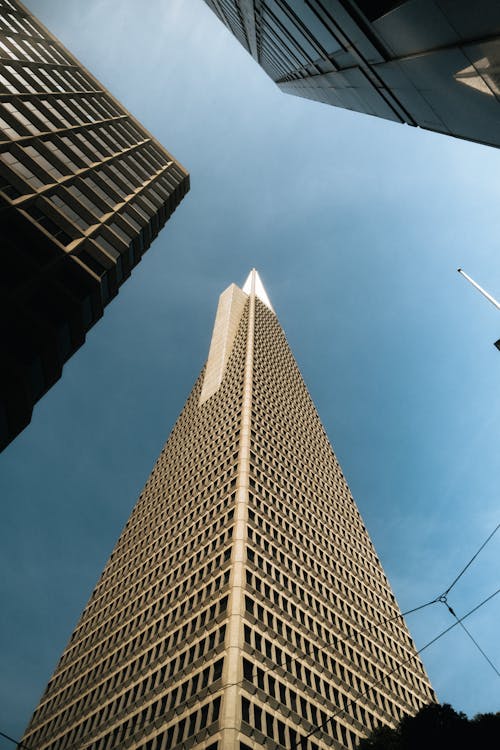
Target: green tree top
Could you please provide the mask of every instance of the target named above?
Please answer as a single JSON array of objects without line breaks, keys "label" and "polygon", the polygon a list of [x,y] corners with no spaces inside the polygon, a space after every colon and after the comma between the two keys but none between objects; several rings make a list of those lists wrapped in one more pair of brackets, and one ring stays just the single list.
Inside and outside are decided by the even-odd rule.
[{"label": "green tree top", "polygon": [[470,721],[465,714],[456,712],[449,704],[437,704],[433,703],[423,707],[415,716],[405,716],[396,728],[381,727],[377,729],[367,738],[360,742],[357,750],[491,750],[500,749],[500,713],[490,714],[479,714]]}]

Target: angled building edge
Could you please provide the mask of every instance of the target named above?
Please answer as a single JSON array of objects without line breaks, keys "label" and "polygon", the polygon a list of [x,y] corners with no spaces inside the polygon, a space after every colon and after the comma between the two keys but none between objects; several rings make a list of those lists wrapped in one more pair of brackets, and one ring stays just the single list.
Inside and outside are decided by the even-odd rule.
[{"label": "angled building edge", "polygon": [[2,365],[0,371],[0,451],[30,423],[34,405],[61,376],[64,365],[84,342],[88,331],[96,323],[188,191],[190,177],[184,168],[23,5],[15,0],[0,0],[0,161],[0,235],[2,239],[0,286],[0,338],[2,342]]},{"label": "angled building edge", "polygon": [[392,725],[436,698],[278,320],[254,271],[244,292],[233,285],[221,295],[209,357],[124,529],[23,737],[25,745],[42,750],[86,750],[199,748],[204,750],[321,749],[350,750],[377,725]]},{"label": "angled building edge", "polygon": [[496,0],[455,0],[451,2],[435,0],[204,0],[236,38],[284,92],[324,103],[496,147],[500,146],[500,5]]}]

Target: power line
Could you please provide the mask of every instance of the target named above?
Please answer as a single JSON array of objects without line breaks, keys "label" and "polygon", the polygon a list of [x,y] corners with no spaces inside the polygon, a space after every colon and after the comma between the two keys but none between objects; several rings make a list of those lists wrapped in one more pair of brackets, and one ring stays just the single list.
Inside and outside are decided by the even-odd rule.
[{"label": "power line", "polygon": [[[336,642],[330,643],[320,648],[319,651],[324,651],[328,648],[333,648],[337,647],[337,642],[342,640],[342,643],[347,644],[354,639],[373,630],[374,628],[383,626],[389,623],[403,618],[408,615],[423,609],[435,603],[438,600],[433,600],[393,616],[376,622],[360,630],[357,630],[345,639],[335,635]],[[301,658],[303,658],[301,654],[286,659],[280,664],[262,669],[264,675],[279,668],[285,667]],[[240,685],[243,681],[243,679],[236,683],[231,683],[231,685]],[[306,656],[310,656],[312,651],[304,651]]]},{"label": "power line", "polygon": [[457,616],[453,609],[445,599],[442,603],[445,603],[447,607],[450,612],[456,619],[458,624],[460,624],[463,630],[473,643],[488,663],[499,678],[500,678],[500,673],[494,664],[470,632],[461,621]]},{"label": "power line", "polygon": [[451,615],[456,618],[457,622],[485,659],[499,678],[500,678],[500,672],[492,661],[485,652],[477,641],[470,632],[460,620],[453,609],[450,605],[447,599],[448,594],[484,548],[496,533],[500,527],[499,523],[486,539],[477,551],[453,581],[445,592],[439,597],[439,601],[443,603],[448,609]]},{"label": "power line", "polygon": [[469,561],[453,581],[447,589],[443,592],[442,596],[446,597],[458,581],[463,575],[484,548],[495,534],[500,527],[500,522],[483,543],[478,550]]},{"label": "power line", "polygon": [[22,749],[23,750],[32,750],[28,746],[16,740],[10,736],[0,731],[0,736],[17,745],[17,747]]},{"label": "power line", "polygon": [[[345,639],[340,639],[344,644],[348,644],[353,639],[361,635],[368,633],[377,627],[383,626],[389,623],[405,617],[438,602],[447,604],[446,596],[452,589],[464,574],[498,530],[500,527],[499,523],[456,577],[444,592],[433,599],[399,614],[374,623],[367,627],[357,631],[349,636]],[[280,668],[285,667],[303,657],[298,654],[277,665],[262,669],[263,675]],[[242,678],[240,681],[224,685],[223,688],[227,687],[240,686],[246,678]],[[322,647],[318,650],[324,651],[328,648],[336,647],[337,643],[328,643],[327,646]],[[252,673],[252,677],[255,676],[257,666]],[[305,654],[310,655],[310,650]],[[335,638],[339,641],[339,636]]]},{"label": "power line", "polygon": [[[383,682],[385,678],[393,674],[457,625],[460,624],[470,638],[500,678],[500,673],[483,650],[461,622],[497,594],[500,589],[460,619],[456,615],[447,602],[447,595],[452,589],[478,556],[500,527],[500,522],[483,543],[474,555],[451,583],[444,593],[429,601],[391,617],[381,620],[351,634],[343,643],[347,644],[354,638],[369,632],[374,629],[403,618],[408,615],[424,609],[438,602],[445,604],[457,621],[434,639],[390,671],[381,679],[370,686],[375,687]],[[281,664],[266,668],[262,670],[264,674],[286,666],[303,657],[299,654],[284,660]],[[319,729],[319,730],[339,714],[345,711],[345,709],[338,709],[326,722],[298,741],[306,740]],[[26,745],[17,741],[8,735],[0,731],[0,736],[15,744],[22,750],[32,750]],[[236,682],[224,684],[214,692],[228,688],[242,685],[246,677]],[[318,650],[324,651],[328,648],[336,647],[336,643],[330,643]],[[346,707],[354,704],[354,699],[347,703]],[[367,693],[359,694],[358,698],[365,697]],[[255,676],[256,667],[251,676]],[[310,651],[305,653],[310,656]],[[209,689],[208,693],[213,692]]]},{"label": "power line", "polygon": [[[457,617],[457,621],[448,627],[428,642],[413,655],[402,662],[388,673],[385,677],[372,684],[371,688],[381,684],[387,676],[393,674],[425,650],[432,645],[462,622],[496,596],[500,592],[500,588],[497,590],[460,618]],[[345,712],[345,708],[339,708],[324,722],[299,739],[300,747],[305,742],[318,731],[320,731],[324,728],[339,715]],[[356,699],[352,699],[346,704],[346,708],[350,706],[361,698],[367,697],[368,691],[359,695]]]},{"label": "power line", "polygon": [[500,678],[500,672],[475,639],[467,628],[463,624],[460,620],[458,622],[471,640],[475,645],[485,659],[490,665],[498,677]]}]

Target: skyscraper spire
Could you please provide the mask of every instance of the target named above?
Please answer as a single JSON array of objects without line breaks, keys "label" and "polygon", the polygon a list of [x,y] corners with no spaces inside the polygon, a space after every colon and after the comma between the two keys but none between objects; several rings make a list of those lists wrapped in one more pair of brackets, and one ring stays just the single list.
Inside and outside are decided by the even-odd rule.
[{"label": "skyscraper spire", "polygon": [[244,293],[250,294],[252,289],[252,284],[256,295],[270,310],[274,312],[272,305],[258,273],[256,269],[252,269],[245,282],[243,289]]},{"label": "skyscraper spire", "polygon": [[360,738],[380,724],[395,725],[402,716],[435,699],[432,689],[280,325],[254,269],[242,290],[232,283],[220,297],[208,359],[126,525],[24,735],[23,743],[38,750],[115,750],[122,747],[137,750],[258,750],[265,749],[352,750]]}]

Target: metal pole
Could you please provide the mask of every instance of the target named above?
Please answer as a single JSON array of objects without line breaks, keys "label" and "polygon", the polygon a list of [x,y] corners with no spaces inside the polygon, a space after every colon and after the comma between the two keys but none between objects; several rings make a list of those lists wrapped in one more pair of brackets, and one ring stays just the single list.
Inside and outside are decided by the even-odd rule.
[{"label": "metal pole", "polygon": [[487,299],[498,309],[500,310],[500,303],[492,296],[487,292],[476,282],[465,272],[459,267],[458,272],[463,276]]}]

